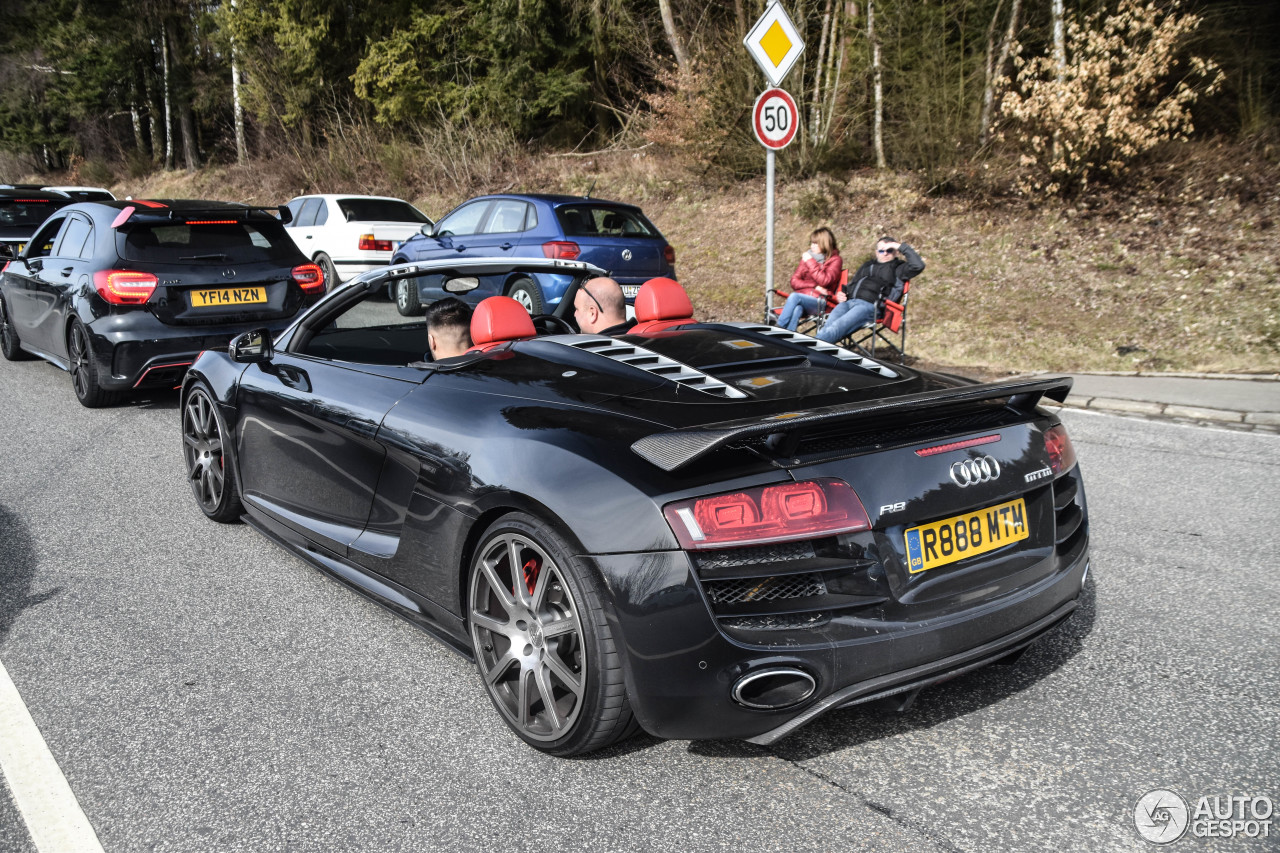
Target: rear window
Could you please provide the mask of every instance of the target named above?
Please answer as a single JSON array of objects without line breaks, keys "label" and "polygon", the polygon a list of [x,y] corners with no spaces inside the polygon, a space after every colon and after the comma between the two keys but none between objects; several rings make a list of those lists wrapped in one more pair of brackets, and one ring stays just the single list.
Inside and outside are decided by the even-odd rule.
[{"label": "rear window", "polygon": [[571,237],[616,236],[642,238],[646,237],[659,238],[659,231],[638,211],[597,205],[581,204],[558,207],[556,213],[565,235]]},{"label": "rear window", "polygon": [[26,226],[34,227],[39,225],[54,212],[67,204],[71,204],[71,198],[62,202],[40,199],[0,198],[0,225],[9,227]]},{"label": "rear window", "polygon": [[377,221],[423,223],[430,222],[427,216],[406,202],[390,199],[356,199],[339,199],[337,203],[347,221]]},{"label": "rear window", "polygon": [[175,263],[196,260],[208,260],[241,263],[268,261],[292,262],[298,258],[298,250],[278,221],[256,221],[225,224],[164,223],[153,226],[139,225],[126,232],[122,254],[125,259],[163,263]]}]

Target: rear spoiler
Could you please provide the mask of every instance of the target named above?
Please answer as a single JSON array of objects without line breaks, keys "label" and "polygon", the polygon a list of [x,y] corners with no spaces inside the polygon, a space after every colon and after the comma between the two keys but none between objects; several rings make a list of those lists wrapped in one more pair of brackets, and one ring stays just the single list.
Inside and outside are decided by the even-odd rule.
[{"label": "rear spoiler", "polygon": [[195,220],[224,220],[247,221],[256,214],[266,214],[286,224],[292,221],[292,212],[285,206],[274,207],[256,206],[176,209],[155,201],[139,200],[124,207],[112,223],[112,227],[118,230],[130,224],[156,224],[162,222],[185,222]]},{"label": "rear spoiler", "polygon": [[836,423],[868,420],[889,414],[933,409],[959,404],[1007,398],[1007,406],[1030,415],[1043,396],[1061,403],[1067,398],[1073,383],[1072,377],[1060,376],[1033,380],[965,386],[781,414],[760,418],[730,421],[650,435],[635,442],[631,447],[636,454],[665,471],[674,471],[730,443],[763,436],[789,437],[816,427],[825,427]]}]

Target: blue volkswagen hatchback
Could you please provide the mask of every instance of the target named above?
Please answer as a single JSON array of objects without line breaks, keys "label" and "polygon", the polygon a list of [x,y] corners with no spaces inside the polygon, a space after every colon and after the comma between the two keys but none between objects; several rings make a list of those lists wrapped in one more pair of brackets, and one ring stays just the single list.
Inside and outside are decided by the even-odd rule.
[{"label": "blue volkswagen hatchback", "polygon": [[[462,257],[520,258],[535,257],[582,261],[606,270],[620,283],[629,303],[646,280],[661,276],[675,278],[674,249],[635,205],[577,196],[530,194],[485,195],[467,201],[399,246],[391,260],[391,264]],[[479,287],[465,296],[473,304],[494,294],[511,295],[533,315],[545,313],[560,301],[573,276],[542,274],[516,274],[498,279],[482,278]],[[397,281],[394,296],[403,315],[418,314],[422,306],[448,295],[443,289],[444,275],[431,275]]]}]

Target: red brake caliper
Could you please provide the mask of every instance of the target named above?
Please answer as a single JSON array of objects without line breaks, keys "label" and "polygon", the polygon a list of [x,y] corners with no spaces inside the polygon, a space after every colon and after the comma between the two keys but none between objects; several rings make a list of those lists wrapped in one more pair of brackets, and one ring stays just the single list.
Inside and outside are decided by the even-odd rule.
[{"label": "red brake caliper", "polygon": [[524,581],[530,595],[534,594],[534,591],[540,569],[540,564],[536,557],[530,559],[522,566],[522,572]]}]

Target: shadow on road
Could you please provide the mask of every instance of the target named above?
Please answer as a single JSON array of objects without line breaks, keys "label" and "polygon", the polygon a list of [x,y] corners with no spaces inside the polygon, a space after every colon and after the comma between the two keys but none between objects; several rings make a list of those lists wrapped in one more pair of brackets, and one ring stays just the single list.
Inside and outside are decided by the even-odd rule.
[{"label": "shadow on road", "polygon": [[[927,729],[994,704],[1027,689],[1058,669],[1082,650],[1084,638],[1092,631],[1096,616],[1096,597],[1094,583],[1090,577],[1081,593],[1078,608],[1068,621],[1029,647],[1019,660],[1009,665],[993,664],[945,683],[922,690],[915,702],[904,712],[892,710],[886,702],[876,702],[830,712],[767,749],[774,754],[789,761],[802,761],[887,737]],[[716,757],[749,756],[760,755],[761,748],[745,742],[694,741],[689,746],[690,752]]]},{"label": "shadow on road", "polygon": [[178,411],[180,395],[178,391],[167,389],[154,389],[150,390],[133,392],[128,401],[129,405],[133,408],[145,410]]},{"label": "shadow on road", "polygon": [[36,571],[36,558],[32,541],[24,523],[0,503],[0,642],[4,641],[17,618],[24,610],[38,605],[60,594],[62,589],[58,587],[33,595],[30,588]]}]

